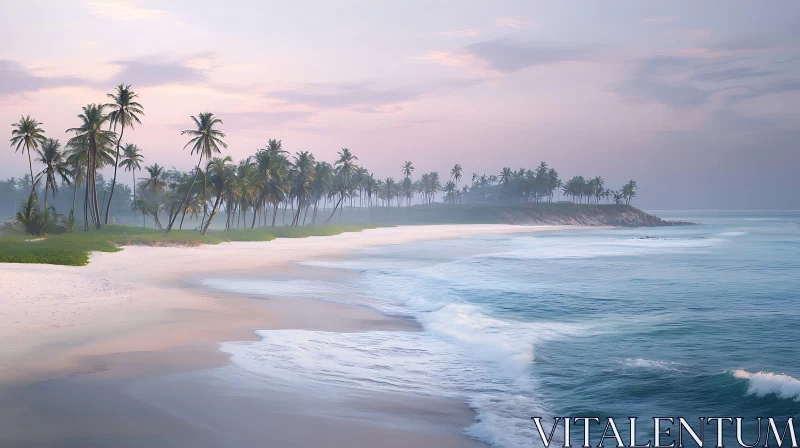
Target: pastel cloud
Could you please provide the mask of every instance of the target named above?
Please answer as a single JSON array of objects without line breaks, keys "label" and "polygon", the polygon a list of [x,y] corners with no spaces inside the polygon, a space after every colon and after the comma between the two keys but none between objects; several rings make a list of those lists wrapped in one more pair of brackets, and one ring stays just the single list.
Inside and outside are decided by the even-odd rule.
[{"label": "pastel cloud", "polygon": [[584,49],[520,42],[508,39],[495,39],[476,43],[464,47],[466,53],[482,61],[488,69],[504,73],[514,72],[528,67],[578,59],[588,51]]},{"label": "pastel cloud", "polygon": [[564,61],[577,60],[587,53],[586,49],[563,47],[523,42],[510,39],[500,38],[473,43],[455,50],[445,51],[434,51],[412,58],[452,67],[478,67],[495,72],[504,73],[509,73],[517,71],[533,66],[551,64]]},{"label": "pastel cloud", "polygon": [[218,115],[224,118],[225,129],[236,131],[240,130],[244,131],[249,130],[269,130],[284,124],[304,120],[313,115],[313,112],[300,110],[272,110],[268,111],[230,112],[223,112]]},{"label": "pastel cloud", "polygon": [[432,62],[436,64],[454,67],[462,67],[474,64],[476,60],[474,56],[461,50],[455,51],[432,51],[412,58],[415,59]]},{"label": "pastel cloud", "polygon": [[34,73],[17,62],[9,60],[0,60],[0,77],[3,81],[0,84],[0,96],[19,94],[27,92],[33,92],[49,88],[54,88],[70,86],[78,86],[91,85],[92,81],[83,78],[68,76],[59,76],[55,77],[41,76]]},{"label": "pastel cloud", "polygon": [[517,29],[526,27],[531,24],[529,22],[518,19],[511,17],[501,17],[496,20],[496,26],[503,28],[508,28]]},{"label": "pastel cloud", "polygon": [[181,60],[175,61],[151,59],[146,59],[116,61],[111,64],[120,66],[120,71],[113,77],[116,82],[122,82],[138,86],[148,86],[178,84],[194,84],[206,81],[209,77],[206,69],[191,67],[193,60]]},{"label": "pastel cloud", "polygon": [[353,84],[311,84],[293,90],[273,91],[266,95],[271,99],[277,100],[296,105],[301,105],[323,109],[354,109],[362,111],[373,111],[387,106],[394,105],[416,99],[420,96],[421,92],[414,88],[377,88],[368,83],[355,83]]},{"label": "pastel cloud", "polygon": [[92,14],[120,21],[153,20],[162,18],[170,14],[166,11],[157,9],[150,9],[137,7],[126,0],[82,0],[81,5]]}]

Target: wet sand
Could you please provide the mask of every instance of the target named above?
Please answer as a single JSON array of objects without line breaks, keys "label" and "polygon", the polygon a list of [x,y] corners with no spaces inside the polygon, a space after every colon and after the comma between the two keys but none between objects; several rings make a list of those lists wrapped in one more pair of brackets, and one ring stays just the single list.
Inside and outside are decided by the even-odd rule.
[{"label": "wet sand", "polygon": [[415,322],[383,315],[369,308],[309,300],[233,296],[198,286],[197,279],[210,275],[245,275],[282,269],[305,270],[292,262],[320,257],[344,256],[360,247],[481,234],[555,229],[551,227],[477,226],[424,226],[370,230],[356,234],[256,243],[239,243],[191,248],[132,247],[118,253],[94,253],[88,267],[0,264],[0,288],[4,295],[0,310],[0,446],[327,446],[338,447],[483,446],[460,433],[472,420],[473,414],[462,402],[335,389],[302,390],[282,384],[242,389],[219,383],[217,374],[228,367],[227,356],[218,351],[220,341],[255,339],[254,329],[296,328],[331,331],[416,330]]}]

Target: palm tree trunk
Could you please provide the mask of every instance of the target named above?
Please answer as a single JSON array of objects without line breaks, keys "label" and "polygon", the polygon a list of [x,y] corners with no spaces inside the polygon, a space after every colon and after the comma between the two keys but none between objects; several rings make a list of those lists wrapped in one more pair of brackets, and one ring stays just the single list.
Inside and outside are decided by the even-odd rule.
[{"label": "palm tree trunk", "polygon": [[315,202],[314,208],[312,216],[312,225],[315,224],[316,216],[318,208],[319,201],[319,197],[317,197],[317,199]]},{"label": "palm tree trunk", "polygon": [[324,223],[325,224],[327,224],[335,214],[344,197],[342,194],[340,197],[340,199],[335,206],[332,213],[329,217]]},{"label": "palm tree trunk", "polygon": [[124,133],[124,124],[123,122],[117,145],[116,152],[116,157],[114,167],[114,174],[112,182],[112,187],[110,191],[109,198],[105,215],[104,224],[108,225],[110,214],[110,208],[113,197],[114,192],[116,183],[117,171],[119,160],[120,146],[122,137]]},{"label": "palm tree trunk", "polygon": [[96,139],[92,138],[89,149],[90,151],[90,158],[92,159],[92,163],[89,168],[91,173],[91,184],[92,190],[90,198],[93,207],[92,216],[96,229],[100,229],[101,227],[99,204],[97,192],[96,188],[97,184],[96,172],[97,170],[97,144]]},{"label": "palm tree trunk", "polygon": [[[200,171],[200,166],[202,162],[203,153],[201,152],[195,174],[185,197],[175,213],[175,215],[170,217],[170,220],[167,227],[166,232],[169,233],[174,224],[175,219],[176,219],[178,214],[185,205],[187,201],[197,177]],[[205,217],[205,194],[204,196],[204,219]],[[205,185],[204,190],[205,192]]]},{"label": "palm tree trunk", "polygon": [[184,209],[183,212],[181,220],[179,226],[179,230],[182,230],[182,225],[184,221],[186,213],[186,209]]},{"label": "palm tree trunk", "polygon": [[99,230],[101,227],[100,206],[99,204],[97,190],[97,186],[96,167],[93,171],[93,198],[95,221],[95,227]]},{"label": "palm tree trunk", "polygon": [[213,206],[208,220],[205,225],[205,227],[203,227],[201,231],[201,235],[205,235],[210,227],[211,224],[217,213],[217,208],[221,199],[222,194],[218,195]]},{"label": "palm tree trunk", "polygon": [[[132,171],[133,191],[133,200],[135,204],[136,198],[136,191],[135,172],[135,167]],[[133,216],[135,217],[135,209],[136,208],[132,207]]]},{"label": "palm tree trunk", "polygon": [[33,173],[32,168],[32,161],[31,156],[30,147],[26,144],[28,156],[29,158],[29,164],[31,187],[32,187],[29,196],[33,194],[35,190],[35,186]]},{"label": "palm tree trunk", "polygon": [[76,203],[76,198],[78,183],[76,177],[76,180],[74,184],[73,194],[72,209],[71,211],[74,218],[74,211]]},{"label": "palm tree trunk", "polygon": [[161,225],[160,220],[158,214],[158,210],[156,209],[154,213],[155,226],[157,229],[162,230],[163,228],[162,223]]},{"label": "palm tree trunk", "polygon": [[89,231],[88,220],[88,215],[89,193],[89,168],[91,160],[90,154],[87,154],[87,171],[85,174],[86,185],[85,189],[84,206],[84,231]]},{"label": "palm tree trunk", "polygon": [[278,209],[278,203],[276,200],[273,204],[273,210],[272,225],[273,229],[275,227],[276,217]]}]

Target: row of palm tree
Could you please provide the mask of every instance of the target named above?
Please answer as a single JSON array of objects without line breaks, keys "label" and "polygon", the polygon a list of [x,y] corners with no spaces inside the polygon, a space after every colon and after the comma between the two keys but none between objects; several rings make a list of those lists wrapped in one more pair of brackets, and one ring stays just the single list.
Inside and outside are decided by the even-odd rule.
[{"label": "row of palm tree", "polygon": [[[373,208],[406,205],[410,214],[412,202],[427,204],[435,202],[439,195],[452,206],[469,201],[551,202],[555,193],[561,192],[579,202],[615,198],[615,203],[628,203],[635,194],[636,184],[632,180],[616,193],[606,190],[601,176],[586,180],[580,175],[562,183],[556,170],[542,162],[535,170],[505,168],[497,175],[473,175],[471,185],[460,185],[464,171],[460,164],[454,165],[445,180],[435,170],[413,179],[414,165],[408,160],[401,167],[402,180],[397,181],[392,177],[380,180],[358,163],[358,158],[347,148],[341,148],[333,164],[317,160],[310,151],[298,151],[292,157],[279,140],[272,139],[252,155],[235,164],[230,156],[222,156],[222,151],[228,148],[222,120],[209,111],[190,117],[193,126],[180,134],[190,138],[184,147],[198,161],[190,172],[168,170],[157,163],[143,168],[144,156],[136,144],[122,144],[125,130],[141,123],[143,109],[130,85],[121,84],[109,96],[111,103],[85,105],[78,116],[79,126],[67,130],[72,136],[62,150],[59,140],[46,137],[41,123],[25,115],[13,126],[11,143],[15,150],[29,156],[30,196],[37,195],[37,185],[44,178],[45,216],[49,211],[48,198],[58,195],[58,181],[74,189],[69,219],[75,222],[75,209],[79,187],[83,195],[83,230],[89,231],[90,222],[97,228],[108,224],[117,187],[118,167],[132,173],[132,191],[126,188],[124,200],[129,200],[133,213],[141,212],[144,226],[148,217],[152,218],[155,227],[170,232],[174,227],[183,228],[186,217],[198,221],[197,230],[205,234],[221,211],[226,215],[225,228],[276,225],[277,213],[282,209],[282,224],[290,207],[290,226],[316,223],[319,210],[329,210],[325,223],[330,221],[347,206],[369,207],[371,217]],[[107,185],[100,180],[98,170],[106,166],[113,167],[113,178]],[[33,168],[33,153],[44,167],[37,175]],[[98,184],[104,193],[102,205],[98,193]],[[136,178],[136,172],[146,172],[146,177]],[[39,200],[26,202],[32,207]]]},{"label": "row of palm tree", "polygon": [[615,204],[629,204],[631,199],[635,196],[636,182],[632,180],[618,190],[605,189],[605,180],[599,176],[587,180],[582,176],[575,176],[566,181],[561,180],[558,173],[555,169],[548,166],[546,162],[541,162],[537,169],[527,169],[521,168],[515,171],[508,167],[503,168],[499,175],[479,175],[473,172],[472,181],[472,189],[474,193],[483,192],[484,196],[480,199],[490,199],[491,195],[509,197],[522,202],[532,202],[539,203],[543,201],[552,202],[555,195],[559,193],[566,197],[570,197],[572,202],[584,203],[589,204],[593,202],[597,205],[604,198],[607,204],[612,197]]},{"label": "row of palm tree", "polygon": [[[107,104],[90,104],[83,107],[82,113],[78,115],[80,126],[69,129],[65,132],[75,134],[67,143],[70,150],[70,155],[61,154],[59,140],[46,137],[41,123],[29,116],[22,116],[18,122],[13,124],[11,143],[17,152],[27,153],[32,182],[30,195],[34,194],[36,184],[43,175],[46,180],[45,196],[50,189],[55,195],[55,184],[54,179],[57,172],[64,178],[85,179],[86,183],[84,203],[84,230],[88,230],[90,214],[96,229],[101,227],[100,207],[97,190],[97,169],[109,163],[109,158],[113,158],[114,174],[103,224],[108,224],[111,205],[116,185],[116,178],[122,137],[126,128],[141,122],[139,117],[144,114],[141,105],[135,101],[137,95],[130,89],[130,85],[120,84],[115,92],[106,95],[114,101]],[[32,162],[32,154],[35,150],[40,155],[40,160],[48,167],[38,176],[34,176]],[[110,149],[116,140],[116,151]],[[115,133],[118,126],[121,133]],[[74,208],[70,213],[74,215]]]}]

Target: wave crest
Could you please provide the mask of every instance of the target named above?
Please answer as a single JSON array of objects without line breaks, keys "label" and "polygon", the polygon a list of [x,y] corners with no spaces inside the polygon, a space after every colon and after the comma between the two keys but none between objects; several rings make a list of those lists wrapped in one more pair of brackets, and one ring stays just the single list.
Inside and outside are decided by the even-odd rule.
[{"label": "wave crest", "polygon": [[752,373],[741,370],[734,370],[732,373],[734,377],[742,379],[747,379],[749,383],[747,393],[761,397],[772,394],[785,399],[791,399],[795,401],[800,401],[800,380],[785,374],[778,374],[770,372],[762,372]]}]

